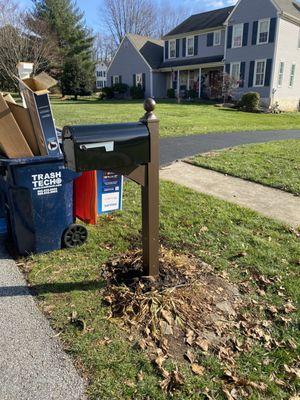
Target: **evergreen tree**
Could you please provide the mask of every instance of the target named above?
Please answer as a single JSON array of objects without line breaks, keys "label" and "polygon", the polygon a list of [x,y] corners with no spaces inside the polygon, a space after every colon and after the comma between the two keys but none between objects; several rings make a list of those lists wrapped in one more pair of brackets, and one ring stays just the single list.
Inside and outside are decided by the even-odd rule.
[{"label": "evergreen tree", "polygon": [[41,21],[48,24],[51,34],[55,37],[58,44],[58,50],[59,60],[56,65],[52,65],[52,69],[60,83],[61,89],[63,95],[74,95],[76,99],[78,95],[86,95],[91,93],[93,87],[94,73],[95,66],[92,58],[93,52],[93,37],[85,25],[84,14],[79,10],[74,1],[70,0],[33,0],[34,4],[34,9],[31,15],[30,24],[33,30],[35,25],[39,25]]}]

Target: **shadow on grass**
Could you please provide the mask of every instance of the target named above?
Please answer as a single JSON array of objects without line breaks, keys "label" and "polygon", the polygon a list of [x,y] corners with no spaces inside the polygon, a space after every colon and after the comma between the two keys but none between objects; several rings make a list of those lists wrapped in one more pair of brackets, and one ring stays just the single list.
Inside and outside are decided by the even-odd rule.
[{"label": "shadow on grass", "polygon": [[3,297],[32,296],[30,295],[37,296],[45,294],[53,294],[66,293],[76,291],[94,291],[99,290],[103,288],[105,284],[104,282],[94,280],[94,281],[73,282],[59,283],[51,283],[36,285],[30,287],[24,286],[14,286],[0,287],[0,298]]}]

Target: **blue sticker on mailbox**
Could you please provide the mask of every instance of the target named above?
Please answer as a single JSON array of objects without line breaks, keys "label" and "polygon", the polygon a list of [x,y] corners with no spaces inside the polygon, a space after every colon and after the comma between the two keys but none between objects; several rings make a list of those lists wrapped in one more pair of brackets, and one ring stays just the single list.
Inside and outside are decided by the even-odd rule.
[{"label": "blue sticker on mailbox", "polygon": [[123,176],[111,172],[97,171],[98,197],[98,215],[103,214],[115,211],[121,210],[122,208]]}]

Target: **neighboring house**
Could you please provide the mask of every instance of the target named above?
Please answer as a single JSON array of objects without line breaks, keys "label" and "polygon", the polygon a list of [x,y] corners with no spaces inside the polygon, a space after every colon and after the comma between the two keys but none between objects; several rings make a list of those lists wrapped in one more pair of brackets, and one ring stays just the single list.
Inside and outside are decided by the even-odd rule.
[{"label": "neighboring house", "polygon": [[96,64],[96,72],[95,70],[96,78],[96,89],[99,90],[107,86],[107,77],[108,63],[105,61],[98,61]]},{"label": "neighboring house", "polygon": [[239,98],[244,92],[255,91],[260,93],[263,104],[267,107],[277,101],[283,110],[299,110],[300,89],[300,4],[292,0],[240,0],[226,21],[227,31],[227,42],[225,52],[225,70],[240,81],[239,86],[235,91],[235,97]]},{"label": "neighboring house", "polygon": [[163,41],[137,35],[127,34],[123,39],[114,58],[113,59],[109,67],[107,75],[108,83],[111,86],[117,83],[125,83],[130,87],[135,86],[139,86],[143,87],[146,97],[166,97],[166,87],[163,75],[158,70],[162,60],[163,50]]},{"label": "neighboring house", "polygon": [[[190,17],[163,37],[164,47],[162,52],[160,41],[131,35],[125,37],[108,71],[112,83],[117,79],[122,80],[130,85],[138,83],[135,75],[139,74],[139,81],[144,78],[145,96],[166,97],[168,89],[173,88],[178,95],[188,97],[192,94],[204,98],[220,98],[223,71],[235,78],[237,84],[233,91],[233,98],[238,99],[246,92],[253,91],[260,92],[262,104],[268,107],[276,101],[283,110],[295,110],[299,108],[300,90],[300,4],[292,0],[239,0],[235,6],[194,15]],[[145,51],[146,43],[157,43],[156,52]]]}]

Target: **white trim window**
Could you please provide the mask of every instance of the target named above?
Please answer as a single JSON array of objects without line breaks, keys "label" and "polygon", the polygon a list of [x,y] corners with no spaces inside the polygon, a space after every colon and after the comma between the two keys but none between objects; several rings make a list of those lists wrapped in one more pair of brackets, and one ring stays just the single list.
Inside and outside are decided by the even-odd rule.
[{"label": "white trim window", "polygon": [[230,76],[234,79],[235,83],[235,84],[236,89],[239,85],[240,77],[241,67],[241,63],[239,62],[233,62],[235,63],[231,63],[230,68]]},{"label": "white trim window", "polygon": [[138,88],[139,86],[142,87],[143,85],[143,74],[141,73],[137,73],[135,76],[135,83]]},{"label": "white trim window", "polygon": [[270,19],[264,19],[259,21],[258,26],[257,44],[267,44],[269,41],[270,21]]},{"label": "white trim window", "polygon": [[187,37],[186,42],[186,54],[187,58],[189,56],[194,56],[194,36],[189,36],[191,37]]},{"label": "white trim window", "polygon": [[113,78],[113,82],[114,86],[115,84],[119,84],[120,83],[120,79],[119,75],[114,75]]},{"label": "white trim window", "polygon": [[290,75],[289,86],[291,89],[294,85],[295,79],[296,66],[296,63],[293,63],[291,67],[291,71]]},{"label": "white trim window", "polygon": [[233,31],[232,44],[232,48],[237,48],[242,47],[243,40],[243,36],[244,24],[237,24],[233,26]]},{"label": "white trim window", "polygon": [[216,46],[222,45],[221,44],[221,30],[217,30],[219,31],[215,31],[214,34],[214,38],[213,45]]},{"label": "white trim window", "polygon": [[263,87],[265,82],[266,66],[266,60],[256,60],[255,64],[254,83],[253,87]]},{"label": "white trim window", "polygon": [[283,84],[284,76],[285,62],[281,61],[279,65],[278,82],[278,88],[281,88]]},{"label": "white trim window", "polygon": [[176,40],[170,40],[169,43],[169,58],[176,58]]}]

